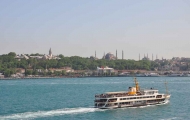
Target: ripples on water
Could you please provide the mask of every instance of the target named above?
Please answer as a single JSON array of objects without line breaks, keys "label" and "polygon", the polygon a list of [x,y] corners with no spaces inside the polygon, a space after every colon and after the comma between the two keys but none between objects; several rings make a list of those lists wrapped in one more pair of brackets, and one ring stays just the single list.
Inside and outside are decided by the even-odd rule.
[{"label": "ripples on water", "polygon": [[161,93],[165,92],[165,87],[164,85],[165,79],[168,83],[169,92],[172,94],[170,102],[168,104],[157,106],[149,106],[133,108],[124,108],[118,109],[104,110],[98,109],[93,107],[94,94],[106,92],[111,91],[120,91],[127,90],[129,86],[134,86],[133,78],[125,77],[111,78],[73,78],[55,79],[13,80],[0,80],[0,120],[19,119],[53,119],[73,119],[79,120],[88,119],[93,120],[102,119],[106,119],[113,120],[117,119],[121,120],[132,119],[142,120],[147,119],[169,120],[190,119],[189,113],[190,109],[189,98],[190,90],[189,86],[190,82],[190,77],[180,77],[174,78],[170,77],[142,78],[138,78],[139,83],[141,87],[149,88],[152,87],[159,89]]}]

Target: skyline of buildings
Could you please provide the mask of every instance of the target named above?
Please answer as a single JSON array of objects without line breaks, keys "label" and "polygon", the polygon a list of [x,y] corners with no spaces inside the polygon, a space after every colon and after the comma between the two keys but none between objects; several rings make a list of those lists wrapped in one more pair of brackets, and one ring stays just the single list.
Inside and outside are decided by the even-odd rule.
[{"label": "skyline of buildings", "polygon": [[28,56],[25,54],[17,55],[16,54],[15,59],[21,60],[20,59],[26,58],[25,59],[33,58],[46,60],[49,59],[47,60],[54,59],[61,59],[57,56],[59,55],[53,55],[52,52],[51,48],[49,49],[49,53],[47,56],[46,54],[42,55],[28,55]]},{"label": "skyline of buildings", "polygon": [[[115,55],[111,52],[109,52],[105,54],[105,51],[103,55],[103,56],[99,58],[97,57],[97,53],[95,49],[95,53],[93,57],[93,55],[88,58],[90,58],[95,60],[100,59],[114,60],[121,59],[127,59],[125,60],[129,59],[134,60],[136,59],[128,58],[124,58],[124,52],[122,49],[121,54],[119,58],[117,48],[116,51]],[[48,55],[44,54],[41,54],[37,56],[33,56],[26,54],[17,54],[15,58],[17,59],[21,59],[23,58],[27,59],[31,58],[44,59],[61,59],[58,57],[60,54],[58,55],[53,55],[52,52],[51,48],[49,49],[49,53]],[[141,58],[141,54],[139,52],[138,60],[149,60],[153,61],[159,59],[157,54],[156,53],[156,58],[154,58],[154,54],[152,52],[152,56],[150,58],[148,53],[145,55],[144,53],[144,57]],[[174,58],[189,58],[187,57],[171,57],[173,58],[169,58],[168,60]],[[161,57],[160,60],[163,60],[164,58],[165,57]],[[79,55],[74,55],[77,56],[82,57]],[[66,57],[70,57],[72,56],[68,56]],[[64,57],[65,55],[62,54]],[[40,53],[35,53],[38,54]]]}]

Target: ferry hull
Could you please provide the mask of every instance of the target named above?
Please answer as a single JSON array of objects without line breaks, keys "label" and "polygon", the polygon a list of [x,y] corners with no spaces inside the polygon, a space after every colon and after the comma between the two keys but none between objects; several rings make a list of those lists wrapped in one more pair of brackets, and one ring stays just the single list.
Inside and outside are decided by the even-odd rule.
[{"label": "ferry hull", "polygon": [[123,108],[127,108],[140,107],[152,105],[163,105],[169,102],[169,100],[164,100],[166,101],[154,103],[142,104],[135,105],[121,106],[117,106],[103,107],[96,107],[94,108],[105,109],[114,109]]}]

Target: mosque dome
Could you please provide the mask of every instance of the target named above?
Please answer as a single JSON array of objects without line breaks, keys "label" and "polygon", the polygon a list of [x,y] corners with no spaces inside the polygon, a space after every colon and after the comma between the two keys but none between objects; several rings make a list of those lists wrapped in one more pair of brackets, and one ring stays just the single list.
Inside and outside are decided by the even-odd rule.
[{"label": "mosque dome", "polygon": [[109,54],[108,52],[105,56],[105,59],[110,60],[115,60],[117,58],[113,55],[115,54],[113,54],[109,52]]}]

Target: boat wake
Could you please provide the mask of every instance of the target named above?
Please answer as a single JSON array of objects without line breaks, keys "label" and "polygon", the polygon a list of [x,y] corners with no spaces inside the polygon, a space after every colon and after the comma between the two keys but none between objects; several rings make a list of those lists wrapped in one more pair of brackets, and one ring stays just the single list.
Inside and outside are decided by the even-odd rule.
[{"label": "boat wake", "polygon": [[58,109],[56,110],[44,111],[30,112],[20,113],[9,115],[4,116],[0,116],[0,120],[6,120],[23,119],[21,120],[26,119],[32,119],[46,117],[58,116],[72,114],[80,114],[93,112],[98,111],[105,111],[97,108],[65,108],[63,109]]},{"label": "boat wake", "polygon": [[[31,119],[39,118],[48,117],[59,116],[64,115],[79,114],[83,114],[93,112],[95,112],[108,110],[110,109],[100,109],[91,107],[87,108],[84,108],[81,107],[77,108],[67,108],[54,110],[46,111],[29,112],[21,113],[14,114],[8,115],[0,116],[0,120],[8,120],[23,119],[21,120],[28,119],[26,120]],[[157,106],[155,105],[146,105],[148,106],[132,107],[129,108],[142,108],[153,106]],[[159,105],[168,104],[169,102],[168,100],[166,103],[161,104]],[[128,108],[128,107],[124,108],[120,108],[122,109],[124,109]]]}]

